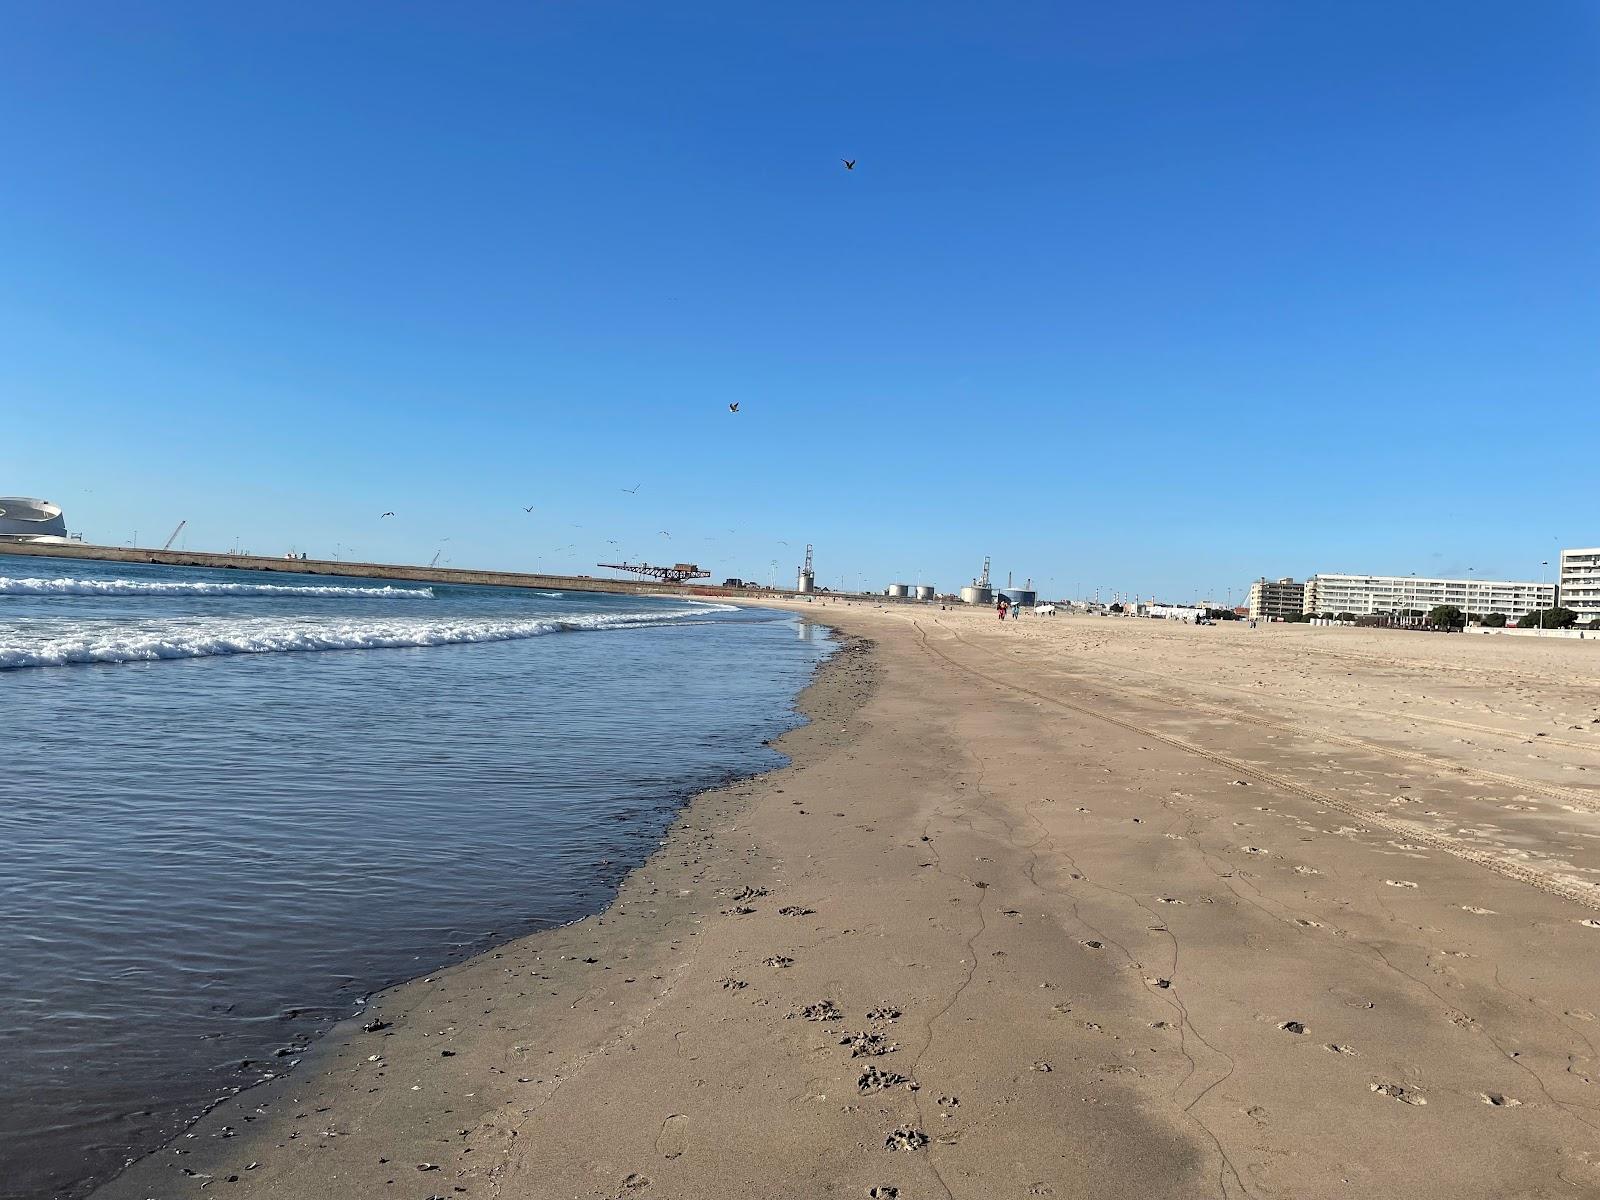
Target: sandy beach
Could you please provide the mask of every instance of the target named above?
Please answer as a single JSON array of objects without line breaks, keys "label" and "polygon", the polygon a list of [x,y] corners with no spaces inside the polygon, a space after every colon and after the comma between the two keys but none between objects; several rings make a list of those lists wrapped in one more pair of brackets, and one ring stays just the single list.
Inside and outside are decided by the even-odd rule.
[{"label": "sandy beach", "polygon": [[314,1048],[294,1072],[221,1105],[181,1139],[95,1194],[105,1200],[231,1195],[285,1199],[875,1197],[1580,1197],[1600,1193],[1600,643],[1287,626],[1198,628],[1136,619],[1037,616],[1001,625],[990,611],[819,603],[793,606],[853,637],[801,699],[812,722],[782,739],[790,767],[696,798],[607,912],[389,991]]}]

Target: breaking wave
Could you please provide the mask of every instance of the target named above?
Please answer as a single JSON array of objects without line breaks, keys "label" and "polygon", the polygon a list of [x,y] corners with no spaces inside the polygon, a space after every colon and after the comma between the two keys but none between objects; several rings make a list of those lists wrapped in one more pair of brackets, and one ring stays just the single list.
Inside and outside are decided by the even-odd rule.
[{"label": "breaking wave", "polygon": [[433,599],[432,588],[366,587],[307,585],[301,586],[188,581],[172,582],[124,580],[17,578],[0,576],[0,595],[159,596],[221,596],[331,598],[400,598]]},{"label": "breaking wave", "polygon": [[732,607],[702,605],[666,613],[596,614],[518,619],[388,620],[333,621],[312,619],[228,618],[164,622],[133,629],[81,630],[63,637],[0,641],[0,671],[26,668],[161,661],[232,655],[427,647],[518,640],[551,634],[673,624]]}]

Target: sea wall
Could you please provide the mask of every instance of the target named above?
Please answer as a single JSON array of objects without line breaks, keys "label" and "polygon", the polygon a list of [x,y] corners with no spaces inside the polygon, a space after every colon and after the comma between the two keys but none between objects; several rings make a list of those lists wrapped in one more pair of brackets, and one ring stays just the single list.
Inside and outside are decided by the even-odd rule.
[{"label": "sea wall", "polygon": [[0,554],[198,567],[456,584],[484,585],[569,591],[736,596],[759,596],[764,593],[749,590],[662,584],[658,582],[426,566],[274,557],[220,552],[101,546],[72,542],[61,544],[0,543]]}]

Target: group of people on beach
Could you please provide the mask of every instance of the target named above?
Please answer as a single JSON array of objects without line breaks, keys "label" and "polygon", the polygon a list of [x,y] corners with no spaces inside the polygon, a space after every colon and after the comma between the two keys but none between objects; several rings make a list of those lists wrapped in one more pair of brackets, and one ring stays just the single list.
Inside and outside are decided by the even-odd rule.
[{"label": "group of people on beach", "polygon": [[1009,614],[1012,619],[1017,619],[1019,615],[1021,606],[1012,604],[1006,596],[1002,595],[997,601],[997,613],[999,621],[1005,621]]}]

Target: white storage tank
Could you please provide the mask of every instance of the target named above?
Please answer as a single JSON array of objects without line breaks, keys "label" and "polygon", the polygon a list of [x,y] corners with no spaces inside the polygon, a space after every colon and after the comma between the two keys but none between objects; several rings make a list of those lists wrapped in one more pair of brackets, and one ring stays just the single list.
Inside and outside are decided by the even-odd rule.
[{"label": "white storage tank", "polygon": [[916,585],[914,591],[915,598],[922,601],[931,601],[935,599],[937,594],[935,586],[931,585]]},{"label": "white storage tank", "polygon": [[888,589],[888,596],[892,598],[907,598],[910,593],[910,585],[902,583],[892,583]]},{"label": "white storage tank", "polygon": [[992,588],[975,584],[966,586],[961,589],[961,601],[966,604],[980,606],[987,606],[993,603],[994,599]]}]

